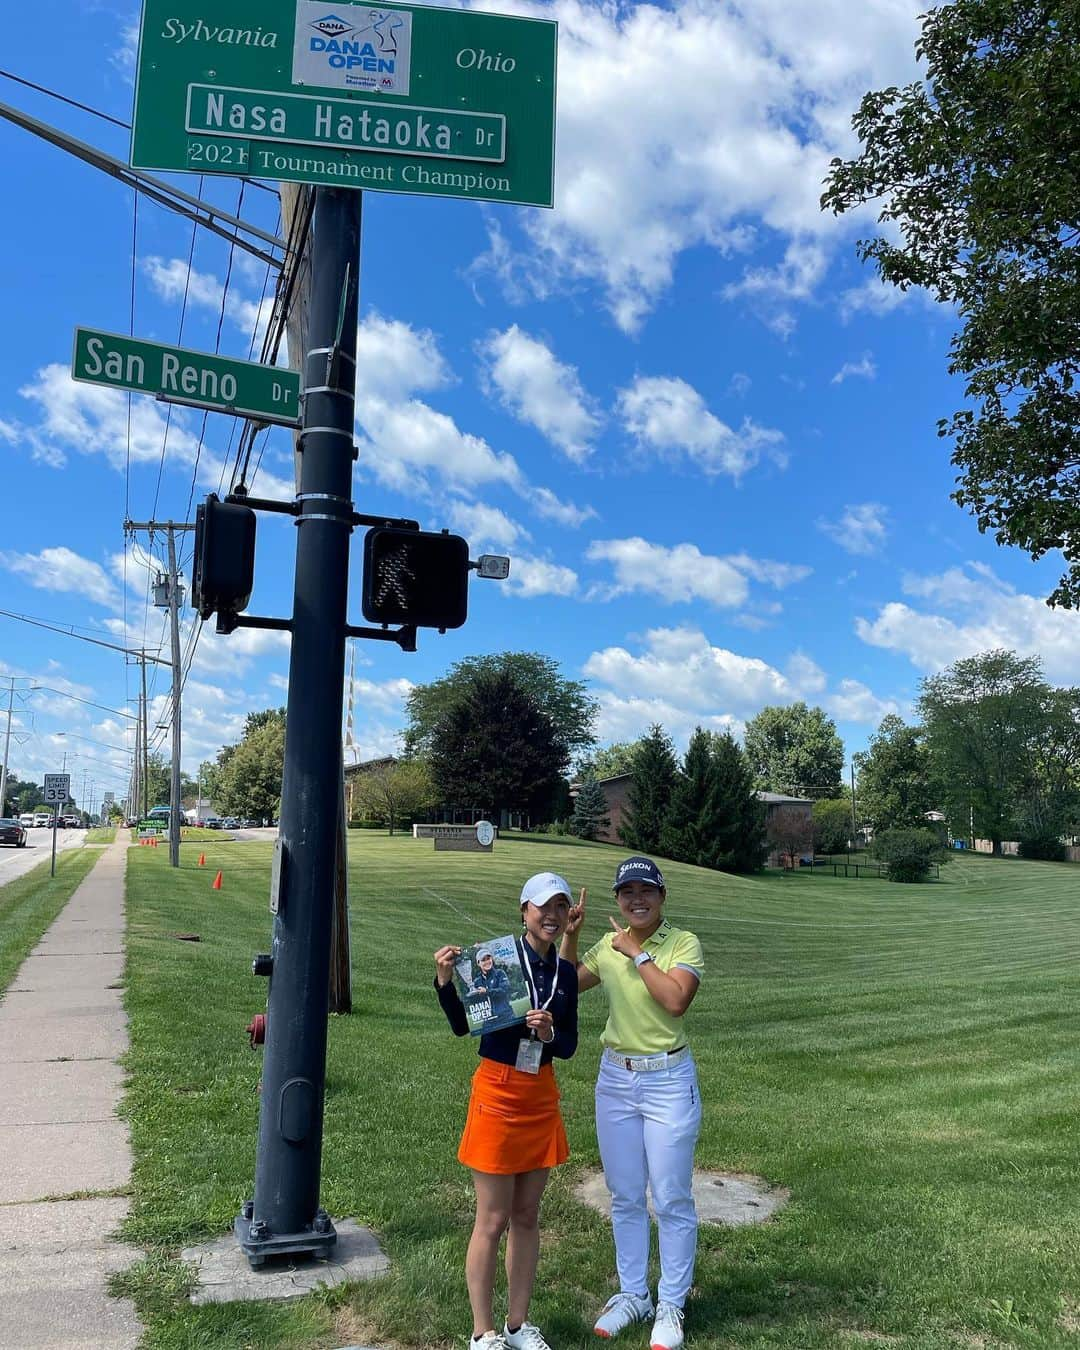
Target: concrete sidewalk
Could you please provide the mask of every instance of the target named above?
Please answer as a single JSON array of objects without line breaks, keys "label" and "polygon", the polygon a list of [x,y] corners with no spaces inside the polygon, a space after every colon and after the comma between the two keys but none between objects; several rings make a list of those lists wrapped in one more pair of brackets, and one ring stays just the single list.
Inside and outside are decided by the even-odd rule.
[{"label": "concrete sidewalk", "polygon": [[140,1258],[139,1250],[107,1240],[127,1212],[128,1200],[110,1193],[128,1185],[132,1163],[126,1125],[115,1116],[124,1077],[116,1061],[128,1046],[121,986],[124,961],[124,873],[127,842],[110,845],[18,972],[0,1006],[0,1184],[0,1345],[5,1350],[134,1350],[142,1331],[130,1301],[109,1298],[105,1289],[106,1276]]}]

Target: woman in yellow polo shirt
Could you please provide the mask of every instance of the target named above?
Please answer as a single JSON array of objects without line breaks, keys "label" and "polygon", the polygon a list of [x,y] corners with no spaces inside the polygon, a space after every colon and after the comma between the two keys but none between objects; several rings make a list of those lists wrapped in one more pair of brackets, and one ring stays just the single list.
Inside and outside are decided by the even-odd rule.
[{"label": "woman in yellow polo shirt", "polygon": [[[662,874],[653,861],[637,855],[619,864],[613,888],[625,927],[611,917],[609,931],[577,961],[578,936],[584,917],[585,892],[571,912],[561,950],[562,957],[577,964],[579,992],[603,984],[608,997],[609,1016],[601,1038],[604,1047],[596,1089],[596,1129],[606,1183],[610,1192],[619,1288],[600,1313],[593,1330],[601,1337],[612,1338],[628,1327],[654,1317],[650,1350],[675,1350],[683,1345],[683,1307],[692,1283],[697,1239],[697,1218],[692,1193],[693,1154],[701,1124],[701,1106],[695,1065],[688,1046],[682,1019],[697,991],[705,963],[697,936],[669,924],[662,913],[667,894]],[[658,1226],[661,1275],[655,1309],[648,1288],[649,1223],[646,1189],[650,1188]]]}]

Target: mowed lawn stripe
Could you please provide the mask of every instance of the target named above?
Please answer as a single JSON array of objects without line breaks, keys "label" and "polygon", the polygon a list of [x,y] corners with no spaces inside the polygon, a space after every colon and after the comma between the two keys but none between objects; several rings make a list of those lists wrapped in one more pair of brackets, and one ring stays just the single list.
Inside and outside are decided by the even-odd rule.
[{"label": "mowed lawn stripe", "polygon": [[[1002,1345],[1075,1346],[1071,1308],[1080,1303],[1074,965],[1080,941],[1076,870],[1049,864],[959,857],[928,887],[788,873],[741,879],[667,863],[671,917],[702,936],[709,969],[689,1021],[707,1111],[697,1158],[703,1167],[757,1174],[792,1190],[791,1204],[769,1225],[736,1230],[705,1229],[689,1323],[693,1346],[858,1347],[873,1333],[906,1350]],[[208,844],[206,868],[169,873],[160,849],[132,851],[129,884],[130,1111],[136,1157],[134,1210],[126,1234],[155,1248],[139,1289],[155,1346],[327,1346],[392,1339],[409,1346],[460,1345],[469,1328],[461,1268],[471,1220],[470,1183],[455,1158],[476,1044],[451,1038],[430,989],[434,947],[514,930],[522,879],[548,867],[589,888],[587,939],[606,931],[617,848],[508,837],[488,856],[434,852],[430,842],[365,834],[350,838],[355,1015],[331,1019],[322,1200],[335,1216],[354,1216],[377,1229],[394,1265],[387,1279],[264,1313],[234,1305],[192,1310],[179,1296],[160,1296],[178,1246],[225,1231],[252,1186],[260,1063],[242,1028],[264,1004],[265,984],[249,975],[251,955],[269,946],[269,845]],[[591,1096],[605,1004],[599,991],[583,998],[581,1051],[558,1070],[573,1159],[554,1176],[545,1204],[543,1264],[533,1313],[557,1350],[592,1346],[591,1315],[614,1286],[608,1227],[574,1198],[573,1183],[597,1161]],[[225,870],[223,891],[209,889],[216,868]],[[199,932],[199,944],[176,941],[175,932]]]}]

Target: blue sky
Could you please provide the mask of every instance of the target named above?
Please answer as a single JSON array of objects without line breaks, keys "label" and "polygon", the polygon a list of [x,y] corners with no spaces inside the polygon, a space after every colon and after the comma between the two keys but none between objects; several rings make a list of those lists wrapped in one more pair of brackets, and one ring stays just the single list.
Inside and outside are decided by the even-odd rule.
[{"label": "blue sky", "polygon": [[[474,549],[512,555],[509,583],[472,583],[468,625],[444,636],[424,631],[415,656],[385,644],[358,644],[354,736],[362,758],[394,749],[406,692],[469,654],[519,648],[547,652],[600,699],[600,740],[631,739],[659,720],[682,746],[695,724],[740,729],[764,704],[806,699],[834,716],[849,751],[859,749],[887,711],[908,715],[922,675],[994,645],[1040,654],[1052,681],[1071,682],[1080,656],[1080,618],[1042,605],[1061,568],[994,545],[948,498],[953,474],[935,422],[961,404],[961,388],[945,374],[952,313],[883,288],[856,258],[854,242],[873,222],[824,217],[816,205],[830,156],[853,151],[848,119],[863,91],[912,78],[918,7],[907,0],[820,0],[811,32],[796,0],[755,0],[755,4],[589,5],[490,6],[560,20],[556,210],[546,211],[370,193],[364,197],[356,506],[463,532]],[[175,408],[166,443],[163,405],[113,392],[71,382],[68,373],[75,325],[129,332],[132,297],[132,194],[114,181],[4,122],[0,129],[8,192],[0,394],[3,608],[128,646],[163,642],[163,616],[147,605],[146,539],[124,556],[122,518],[193,519],[189,502],[218,487],[237,429],[228,417],[202,414]],[[75,778],[123,793],[129,722],[31,684],[122,710],[137,690],[137,672],[118,654],[0,616],[0,676],[19,675],[12,769],[25,776],[57,768],[65,750]],[[265,315],[263,266],[236,253],[226,293],[229,245],[202,231],[181,219],[145,201],[139,207],[134,272],[134,334],[175,343],[187,278],[183,345],[230,354],[245,357]],[[9,14],[5,68],[129,121],[137,10],[109,0],[43,4]],[[287,646],[279,634],[193,632],[185,615],[184,765],[190,771],[238,734],[247,711],[285,702]],[[292,525],[261,518],[253,613],[287,614],[293,562]],[[2,79],[1,99],[124,158],[126,132]],[[286,494],[292,473],[289,433],[270,432],[254,491]],[[178,175],[178,185],[235,210],[239,183]],[[241,212],[275,230],[277,199],[249,185]],[[168,674],[154,675],[153,723],[166,720]],[[359,534],[350,583],[352,620],[359,623]]]}]

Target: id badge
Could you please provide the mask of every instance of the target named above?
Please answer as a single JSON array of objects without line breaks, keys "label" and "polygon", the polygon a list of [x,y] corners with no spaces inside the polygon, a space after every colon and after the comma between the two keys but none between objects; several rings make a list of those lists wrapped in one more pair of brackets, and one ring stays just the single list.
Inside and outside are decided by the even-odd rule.
[{"label": "id badge", "polygon": [[522,1039],[519,1043],[515,1067],[518,1071],[534,1075],[538,1074],[541,1066],[542,1050],[542,1043],[537,1039]]}]

